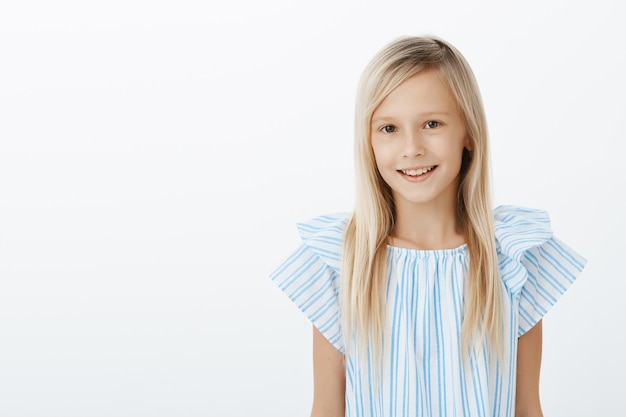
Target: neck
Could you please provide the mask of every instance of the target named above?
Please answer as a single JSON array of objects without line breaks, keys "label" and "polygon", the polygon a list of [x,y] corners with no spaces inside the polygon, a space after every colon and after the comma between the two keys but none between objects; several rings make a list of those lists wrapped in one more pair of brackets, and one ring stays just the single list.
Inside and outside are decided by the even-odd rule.
[{"label": "neck", "polygon": [[431,202],[424,204],[413,203],[405,201],[396,201],[396,212],[394,228],[390,237],[391,244],[395,246],[426,250],[447,249],[455,248],[465,243],[464,236],[456,217],[455,201],[445,201]]}]

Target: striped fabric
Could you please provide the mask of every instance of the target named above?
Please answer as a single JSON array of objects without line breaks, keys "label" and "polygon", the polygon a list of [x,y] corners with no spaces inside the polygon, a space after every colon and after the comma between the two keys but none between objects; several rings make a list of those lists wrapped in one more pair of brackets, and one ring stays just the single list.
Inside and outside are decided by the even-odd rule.
[{"label": "striped fabric", "polygon": [[463,367],[460,346],[463,297],[468,265],[468,252],[465,245],[452,249],[424,251],[388,246],[387,320],[383,340],[383,373],[378,383],[374,385],[372,359],[369,354],[362,358],[356,350],[346,352],[342,341],[338,295],[342,235],[348,219],[347,213],[322,216],[297,225],[304,243],[270,276],[276,283],[331,343],[346,356],[346,416],[370,417],[421,416],[514,416],[517,339],[536,324],[573,282],[584,266],[586,261],[552,235],[548,215],[541,211],[502,205],[494,210],[496,240],[501,274],[505,325],[505,359],[499,362],[484,350],[472,352],[467,366]]}]

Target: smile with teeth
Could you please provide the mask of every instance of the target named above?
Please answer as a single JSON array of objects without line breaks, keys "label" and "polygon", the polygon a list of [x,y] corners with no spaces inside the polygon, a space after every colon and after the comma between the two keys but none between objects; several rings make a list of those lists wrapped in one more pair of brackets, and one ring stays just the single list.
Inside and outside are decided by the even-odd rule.
[{"label": "smile with teeth", "polygon": [[429,167],[417,169],[401,170],[399,171],[403,173],[403,174],[414,177],[423,175],[424,174],[432,170],[437,166],[431,166]]}]

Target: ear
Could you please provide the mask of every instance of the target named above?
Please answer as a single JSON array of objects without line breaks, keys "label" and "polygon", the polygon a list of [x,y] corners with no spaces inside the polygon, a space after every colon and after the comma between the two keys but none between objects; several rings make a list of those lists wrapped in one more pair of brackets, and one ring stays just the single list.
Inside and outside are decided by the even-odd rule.
[{"label": "ear", "polygon": [[464,145],[465,149],[466,149],[471,153],[472,153],[474,149],[473,150],[473,145],[471,140],[466,136],[464,141]]}]

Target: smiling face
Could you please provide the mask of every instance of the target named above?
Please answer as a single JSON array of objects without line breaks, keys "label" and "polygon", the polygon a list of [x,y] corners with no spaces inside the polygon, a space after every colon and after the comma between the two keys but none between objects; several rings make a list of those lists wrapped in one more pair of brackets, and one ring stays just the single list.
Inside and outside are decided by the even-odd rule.
[{"label": "smiling face", "polygon": [[465,147],[469,148],[462,116],[454,97],[449,89],[442,81],[435,70],[427,70],[412,77],[401,84],[388,95],[373,113],[371,125],[371,142],[377,166],[382,177],[392,190],[393,198],[397,208],[410,204],[455,205],[458,187],[463,151]]}]

